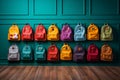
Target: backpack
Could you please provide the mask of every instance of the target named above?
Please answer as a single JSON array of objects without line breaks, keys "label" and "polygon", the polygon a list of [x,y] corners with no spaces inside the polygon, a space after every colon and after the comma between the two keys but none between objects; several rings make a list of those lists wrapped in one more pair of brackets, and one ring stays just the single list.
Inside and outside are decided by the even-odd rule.
[{"label": "backpack", "polygon": [[36,29],[35,33],[35,37],[34,35],[36,41],[46,41],[46,31],[44,26],[40,24],[39,24]]},{"label": "backpack", "polygon": [[62,41],[72,41],[72,30],[68,24],[65,24],[62,28],[60,37]]},{"label": "backpack", "polygon": [[85,50],[81,45],[77,45],[74,47],[73,56],[73,61],[77,62],[82,61],[85,59]]},{"label": "backpack", "polygon": [[33,34],[32,27],[28,24],[27,24],[23,27],[22,31],[22,35],[21,36],[23,41],[29,41],[33,40]]},{"label": "backpack", "polygon": [[35,49],[35,56],[34,54],[35,60],[39,61],[43,61],[46,60],[46,56],[45,49],[42,45],[37,45]]},{"label": "backpack", "polygon": [[48,29],[47,39],[51,41],[58,41],[59,39],[59,31],[56,25],[54,24],[52,24]]},{"label": "backpack", "polygon": [[113,39],[113,36],[112,29],[108,24],[104,24],[101,29],[101,40],[104,41],[109,41]]},{"label": "backpack", "polygon": [[99,31],[98,27],[94,24],[90,24],[88,28],[87,29],[87,39],[90,40],[99,40]]},{"label": "backpack", "polygon": [[82,41],[86,40],[86,35],[85,34],[86,30],[85,32],[85,28],[86,27],[82,26],[82,24],[79,24],[75,27],[74,32],[74,40],[77,41]]},{"label": "backpack", "polygon": [[100,54],[101,61],[112,61],[113,60],[113,56],[112,49],[108,44],[104,44],[101,48],[101,56]]},{"label": "backpack", "polygon": [[87,61],[98,61],[99,59],[99,52],[97,46],[95,44],[91,44],[88,48],[87,59]]},{"label": "backpack", "polygon": [[20,41],[20,32],[18,26],[14,24],[15,25],[12,25],[9,29],[8,36],[8,40],[15,41]]},{"label": "backpack", "polygon": [[47,59],[49,61],[58,61],[59,59],[59,55],[57,45],[56,47],[53,43],[53,45],[49,46],[48,50]]},{"label": "backpack", "polygon": [[67,61],[72,60],[72,51],[71,47],[67,44],[66,43],[62,46],[60,54],[60,59],[62,60],[66,60]]},{"label": "backpack", "polygon": [[32,53],[32,49],[29,45],[25,45],[22,50],[21,56],[21,60],[32,60],[32,55],[33,57]]},{"label": "backpack", "polygon": [[19,61],[20,59],[20,55],[18,46],[15,44],[16,45],[12,45],[9,47],[8,60],[9,61]]}]

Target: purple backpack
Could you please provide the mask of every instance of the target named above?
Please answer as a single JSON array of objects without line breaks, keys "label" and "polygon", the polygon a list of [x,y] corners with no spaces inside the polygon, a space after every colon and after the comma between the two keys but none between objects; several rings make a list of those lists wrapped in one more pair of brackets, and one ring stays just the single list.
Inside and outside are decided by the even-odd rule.
[{"label": "purple backpack", "polygon": [[74,49],[73,56],[73,61],[77,62],[82,61],[86,60],[85,59],[85,49],[80,45],[76,45]]},{"label": "purple backpack", "polygon": [[69,25],[67,24],[65,24],[62,28],[60,37],[62,41],[72,41],[72,31]]}]

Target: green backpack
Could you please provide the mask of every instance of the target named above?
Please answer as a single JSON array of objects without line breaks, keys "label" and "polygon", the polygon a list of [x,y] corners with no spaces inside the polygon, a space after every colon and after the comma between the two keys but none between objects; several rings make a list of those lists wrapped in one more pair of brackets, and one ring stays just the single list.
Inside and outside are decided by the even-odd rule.
[{"label": "green backpack", "polygon": [[100,35],[101,41],[109,41],[113,40],[113,34],[112,29],[108,24],[104,24],[101,29],[101,37]]}]

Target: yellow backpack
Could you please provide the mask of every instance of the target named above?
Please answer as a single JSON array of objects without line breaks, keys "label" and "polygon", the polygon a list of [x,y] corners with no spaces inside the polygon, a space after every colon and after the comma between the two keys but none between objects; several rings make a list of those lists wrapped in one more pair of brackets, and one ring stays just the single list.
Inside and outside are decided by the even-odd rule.
[{"label": "yellow backpack", "polygon": [[18,26],[14,24],[15,25],[13,25],[9,28],[8,35],[8,40],[15,41],[19,41],[20,39],[20,32]]},{"label": "yellow backpack", "polygon": [[58,41],[59,39],[59,31],[56,25],[54,24],[52,24],[48,29],[47,40],[54,41]]},{"label": "yellow backpack", "polygon": [[71,47],[67,44],[66,43],[62,46],[60,54],[60,59],[63,60],[67,60],[65,61],[69,60],[72,60],[72,51]]},{"label": "yellow backpack", "polygon": [[90,24],[88,28],[87,29],[87,39],[90,40],[99,40],[99,31],[98,27],[94,24]]},{"label": "yellow backpack", "polygon": [[104,44],[101,48],[101,52],[100,57],[101,61],[112,61],[113,60],[113,56],[112,49],[108,44]]}]

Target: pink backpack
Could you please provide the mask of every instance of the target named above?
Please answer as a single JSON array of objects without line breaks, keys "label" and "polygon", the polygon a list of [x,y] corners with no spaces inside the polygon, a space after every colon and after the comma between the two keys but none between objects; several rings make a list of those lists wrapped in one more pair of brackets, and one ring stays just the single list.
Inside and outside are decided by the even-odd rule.
[{"label": "pink backpack", "polygon": [[72,31],[69,25],[67,24],[65,24],[62,28],[60,37],[62,41],[72,41]]}]

